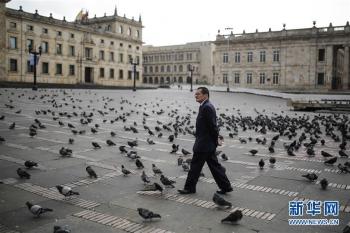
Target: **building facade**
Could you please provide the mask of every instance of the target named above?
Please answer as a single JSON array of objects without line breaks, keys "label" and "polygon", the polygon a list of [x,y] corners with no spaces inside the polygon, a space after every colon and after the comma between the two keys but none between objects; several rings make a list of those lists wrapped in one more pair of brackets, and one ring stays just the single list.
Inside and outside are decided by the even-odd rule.
[{"label": "building facade", "polygon": [[220,85],[226,85],[229,87],[241,87],[269,89],[276,89],[313,90],[317,89],[330,90],[350,90],[349,62],[350,28],[348,21],[344,26],[333,27],[330,23],[329,27],[317,28],[314,21],[314,25],[312,28],[289,30],[275,31],[235,34],[223,35],[219,32],[214,43],[216,47],[214,54],[215,72],[215,76],[213,84]]},{"label": "building facade", "polygon": [[213,76],[212,70],[214,45],[210,42],[194,42],[181,45],[163,46],[143,46],[143,84],[176,84],[191,83],[191,77],[189,69],[189,65],[192,72],[192,78],[193,84],[211,84]]},{"label": "building facade", "polygon": [[61,20],[55,19],[51,15],[47,17],[39,15],[37,11],[33,13],[24,12],[21,7],[18,11],[5,7],[7,1],[1,0],[0,5],[0,19],[1,33],[0,37],[1,51],[0,81],[17,82],[33,82],[33,57],[29,51],[38,51],[41,47],[41,54],[37,66],[37,83],[82,84],[92,83],[90,84],[117,86],[133,86],[133,74],[130,59],[139,64],[135,73],[137,83],[141,83],[142,71],[142,27],[141,15],[139,20],[130,19],[118,15],[116,8],[113,15],[89,18],[87,13],[80,12],[74,22],[67,22],[65,18]]}]

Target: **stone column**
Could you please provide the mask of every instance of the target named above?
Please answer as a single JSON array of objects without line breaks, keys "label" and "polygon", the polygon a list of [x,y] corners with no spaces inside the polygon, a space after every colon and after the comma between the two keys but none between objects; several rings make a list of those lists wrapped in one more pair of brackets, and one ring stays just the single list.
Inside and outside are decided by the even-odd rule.
[{"label": "stone column", "polygon": [[349,78],[350,80],[349,71],[349,45],[346,45],[344,51],[344,66],[343,70],[342,85],[342,89],[344,90],[348,90],[350,89],[349,85],[350,83]]},{"label": "stone column", "polygon": [[6,80],[6,50],[7,52],[6,45],[6,15],[5,17],[6,6],[5,6],[8,1],[9,3],[9,0],[0,0],[0,81],[2,81]]},{"label": "stone column", "polygon": [[325,81],[327,89],[330,90],[332,89],[332,82],[335,71],[334,62],[333,62],[336,57],[334,59],[334,46],[332,45],[330,45],[326,47],[326,71],[325,75],[326,79]]}]

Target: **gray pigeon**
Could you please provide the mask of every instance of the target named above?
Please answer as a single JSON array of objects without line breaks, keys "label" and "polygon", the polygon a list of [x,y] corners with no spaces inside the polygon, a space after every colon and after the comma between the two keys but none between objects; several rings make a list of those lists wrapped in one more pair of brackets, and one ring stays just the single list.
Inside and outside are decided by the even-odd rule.
[{"label": "gray pigeon", "polygon": [[147,209],[141,208],[139,208],[137,209],[140,216],[145,220],[150,220],[150,221],[154,218],[159,218],[160,220],[161,216],[160,215],[151,211]]},{"label": "gray pigeon", "polygon": [[214,193],[213,199],[212,199],[215,204],[218,205],[219,208],[231,208],[232,206],[232,204],[231,203],[227,201],[216,193]]},{"label": "gray pigeon", "polygon": [[176,183],[176,181],[170,180],[170,179],[166,177],[162,174],[160,178],[161,183],[165,186],[172,187],[170,188],[174,188],[176,187],[172,184]]},{"label": "gray pigeon", "polygon": [[310,181],[314,181],[318,179],[318,176],[314,173],[309,173],[301,176],[304,177],[308,179]]},{"label": "gray pigeon", "polygon": [[54,226],[54,232],[52,233],[71,233],[71,232],[68,227],[69,226],[60,227],[62,226]]},{"label": "gray pigeon", "polygon": [[227,223],[236,224],[241,220],[243,216],[242,211],[238,210],[236,210],[225,218],[221,220],[221,223]]},{"label": "gray pigeon", "polygon": [[29,211],[34,215],[37,217],[40,217],[40,215],[46,212],[52,212],[53,210],[49,208],[44,208],[39,205],[34,205],[28,201],[26,202],[26,206],[27,206]]},{"label": "gray pigeon", "polygon": [[150,179],[149,178],[146,174],[144,170],[141,175],[141,180],[145,183],[150,183]]}]

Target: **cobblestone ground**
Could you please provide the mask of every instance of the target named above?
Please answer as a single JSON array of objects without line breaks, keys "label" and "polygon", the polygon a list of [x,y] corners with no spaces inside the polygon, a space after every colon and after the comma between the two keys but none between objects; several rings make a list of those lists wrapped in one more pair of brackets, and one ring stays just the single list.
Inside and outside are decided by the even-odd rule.
[{"label": "cobblestone ground", "polygon": [[[71,232],[264,232],[340,232],[350,220],[350,174],[340,173],[336,165],[349,160],[338,156],[338,143],[326,136],[324,147],[318,142],[315,146],[315,157],[307,157],[304,146],[292,157],[287,155],[283,144],[293,142],[286,136],[281,136],[275,146],[275,151],[272,155],[267,149],[272,137],[279,133],[268,131],[264,134],[251,129],[243,130],[238,126],[238,135],[229,136],[232,130],[222,126],[221,133],[226,141],[219,149],[228,156],[227,162],[220,159],[235,190],[223,197],[233,205],[231,209],[219,210],[211,200],[217,187],[206,165],[203,170],[205,177],[200,178],[195,195],[179,196],[176,190],[182,188],[187,174],[177,162],[183,148],[191,152],[194,138],[190,133],[193,129],[198,108],[192,93],[187,90],[139,90],[135,92],[128,90],[62,90],[50,89],[34,92],[28,89],[0,89],[0,116],[5,116],[0,122],[0,136],[6,140],[0,143],[0,192],[0,232],[53,232],[53,225],[68,226]],[[255,118],[258,113],[270,117],[278,115],[294,118],[306,114],[291,112],[283,99],[243,94],[212,92],[210,97],[217,109],[217,115],[221,114]],[[175,188],[165,188],[164,193],[143,191],[144,185],[140,178],[142,171],[137,168],[133,160],[118,150],[120,145],[126,145],[126,150],[136,150],[151,181],[160,183],[159,176],[153,175],[152,163],[161,169],[165,175],[176,181]],[[303,217],[289,217],[288,201],[302,201],[306,203],[310,200],[324,201],[329,200],[339,201],[339,216],[323,216],[323,212],[315,216],[307,215],[305,204]],[[172,144],[167,137],[174,132],[163,129],[163,125],[175,122],[177,115],[179,120],[187,116],[191,123],[182,126],[183,130],[174,141],[181,149],[175,154],[170,153]],[[287,220],[299,218],[339,219],[339,226],[290,226]],[[30,213],[25,205],[26,200],[54,210],[37,218]],[[238,208],[243,212],[243,218],[238,225],[221,224],[220,220]],[[136,210],[140,207],[146,208],[162,215],[161,220],[143,221]],[[77,197],[65,198],[57,192],[55,185],[65,185],[80,193]],[[339,157],[335,166],[324,166],[321,149]],[[30,173],[31,179],[19,179],[16,170],[20,167]],[[63,147],[73,149],[72,157],[64,158],[58,152]],[[318,182],[308,182],[302,175],[313,172],[318,175]],[[89,178],[85,169],[89,165],[99,174],[97,179]],[[28,159],[39,163],[38,168],[26,169],[23,164]],[[321,190],[319,181],[324,178],[329,181],[328,190]],[[32,124],[38,128],[36,136],[29,136],[29,129]],[[136,139],[139,145],[131,149],[126,142]],[[131,174],[127,176],[122,175],[121,164],[130,170]],[[144,127],[143,120],[155,135],[151,137]],[[275,166],[269,166],[270,155],[277,159]],[[260,169],[257,162],[262,159],[266,162],[265,168]],[[105,143],[108,139],[114,141],[117,146],[109,146]],[[268,140],[266,145],[256,142],[256,138]],[[102,148],[94,149],[91,142],[97,142]],[[259,151],[255,156],[250,155],[251,148]],[[148,138],[154,141],[154,146],[147,143]],[[242,144],[239,139],[247,139],[247,144]],[[75,139],[73,144],[68,144],[69,138]],[[134,127],[138,132],[130,131],[130,126]],[[8,128],[15,121],[14,129]],[[117,133],[112,138],[110,131]],[[98,131],[93,133],[90,128],[94,128]],[[306,113],[312,118],[314,113]],[[345,152],[349,154],[349,144]],[[157,133],[156,126],[162,129]],[[298,137],[303,129],[297,131]]]}]

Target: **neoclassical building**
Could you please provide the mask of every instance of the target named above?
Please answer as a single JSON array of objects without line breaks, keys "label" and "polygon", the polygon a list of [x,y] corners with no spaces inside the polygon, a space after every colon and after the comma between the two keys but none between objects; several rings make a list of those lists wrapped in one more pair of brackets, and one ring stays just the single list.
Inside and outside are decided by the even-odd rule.
[{"label": "neoclassical building", "polygon": [[340,26],[316,27],[316,22],[314,22],[314,26],[310,28],[286,30],[285,27],[280,31],[273,31],[236,34],[221,35],[219,31],[216,39],[213,43],[216,45],[214,56],[215,72],[212,84],[225,85],[232,87],[248,87],[248,88],[310,90],[320,89],[325,90],[350,90],[349,59],[350,33],[349,21],[345,26]]},{"label": "neoclassical building", "polygon": [[143,46],[143,83],[152,84],[176,84],[189,83],[191,82],[189,68],[189,64],[192,70],[192,76],[193,84],[211,84],[212,82],[213,53],[215,46],[211,42],[206,41],[204,42],[196,42],[179,45],[163,46]]},{"label": "neoclassical building", "polygon": [[120,86],[133,86],[133,74],[130,59],[132,58],[134,63],[138,63],[135,75],[137,83],[141,83],[142,71],[142,27],[141,15],[138,20],[129,19],[124,16],[119,16],[116,8],[113,15],[100,17],[89,17],[87,13],[80,12],[75,21],[69,22],[64,18],[60,20],[52,17],[52,14],[48,17],[40,15],[38,11],[31,13],[25,12],[21,7],[17,10],[8,8],[4,5],[10,0],[0,0],[0,81],[19,82],[33,82],[33,60],[30,54],[29,48],[38,51],[40,47],[42,52],[37,65],[37,79],[39,83],[82,84],[88,83],[101,85]]}]

